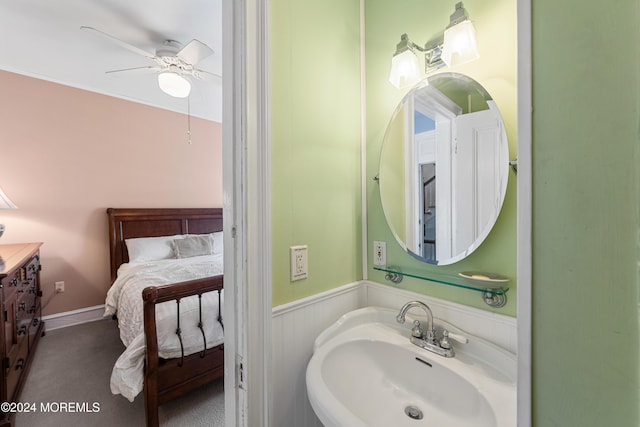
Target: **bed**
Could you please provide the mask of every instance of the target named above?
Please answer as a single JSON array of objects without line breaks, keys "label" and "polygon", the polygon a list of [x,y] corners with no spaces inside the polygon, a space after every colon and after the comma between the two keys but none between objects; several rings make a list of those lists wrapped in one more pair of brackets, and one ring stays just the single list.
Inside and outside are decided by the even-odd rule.
[{"label": "bed", "polygon": [[126,348],[114,366],[111,382],[112,391],[123,395],[131,400],[141,391],[144,395],[147,426],[158,426],[158,407],[164,403],[219,378],[224,375],[224,352],[222,308],[223,300],[222,229],[222,209],[212,208],[184,209],[120,209],[108,208],[110,257],[112,283],[105,305],[105,315],[117,317],[121,338]]}]

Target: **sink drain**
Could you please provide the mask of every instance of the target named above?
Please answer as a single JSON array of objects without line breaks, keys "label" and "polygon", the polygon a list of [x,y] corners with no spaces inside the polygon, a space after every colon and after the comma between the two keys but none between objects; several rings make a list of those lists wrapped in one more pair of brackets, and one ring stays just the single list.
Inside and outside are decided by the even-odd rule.
[{"label": "sink drain", "polygon": [[410,405],[406,407],[404,411],[407,416],[412,419],[419,420],[423,418],[423,413],[419,408]]}]

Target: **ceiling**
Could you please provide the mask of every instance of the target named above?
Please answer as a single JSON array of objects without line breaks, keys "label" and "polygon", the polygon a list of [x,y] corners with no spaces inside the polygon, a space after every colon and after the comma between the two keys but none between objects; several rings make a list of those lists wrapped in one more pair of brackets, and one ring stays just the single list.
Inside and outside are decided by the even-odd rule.
[{"label": "ceiling", "polygon": [[155,74],[106,74],[105,71],[154,65],[151,61],[126,49],[91,31],[80,30],[81,25],[93,27],[152,54],[167,40],[175,40],[185,45],[194,38],[212,47],[215,53],[196,64],[198,68],[218,75],[222,75],[222,0],[0,0],[0,28],[5,40],[0,53],[0,69],[183,113],[190,111],[191,115],[222,122],[222,88],[220,84],[199,80],[193,81],[190,98],[174,98],[159,90]]}]

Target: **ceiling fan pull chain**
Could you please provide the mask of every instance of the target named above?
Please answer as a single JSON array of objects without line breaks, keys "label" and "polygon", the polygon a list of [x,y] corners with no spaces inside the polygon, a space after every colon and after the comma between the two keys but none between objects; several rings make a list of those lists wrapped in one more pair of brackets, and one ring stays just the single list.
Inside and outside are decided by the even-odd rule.
[{"label": "ceiling fan pull chain", "polygon": [[191,124],[190,105],[190,96],[191,95],[187,96],[188,117],[188,128],[187,132],[188,140],[188,144],[192,145],[191,134]]}]

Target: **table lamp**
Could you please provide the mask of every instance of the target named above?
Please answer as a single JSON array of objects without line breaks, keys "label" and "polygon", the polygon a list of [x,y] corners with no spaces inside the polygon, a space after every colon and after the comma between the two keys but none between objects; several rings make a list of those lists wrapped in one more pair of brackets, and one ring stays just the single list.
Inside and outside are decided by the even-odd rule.
[{"label": "table lamp", "polygon": [[[17,209],[17,207],[6,195],[3,191],[1,187],[0,190],[0,209]],[[5,230],[5,226],[2,224],[0,224],[0,238]]]}]

